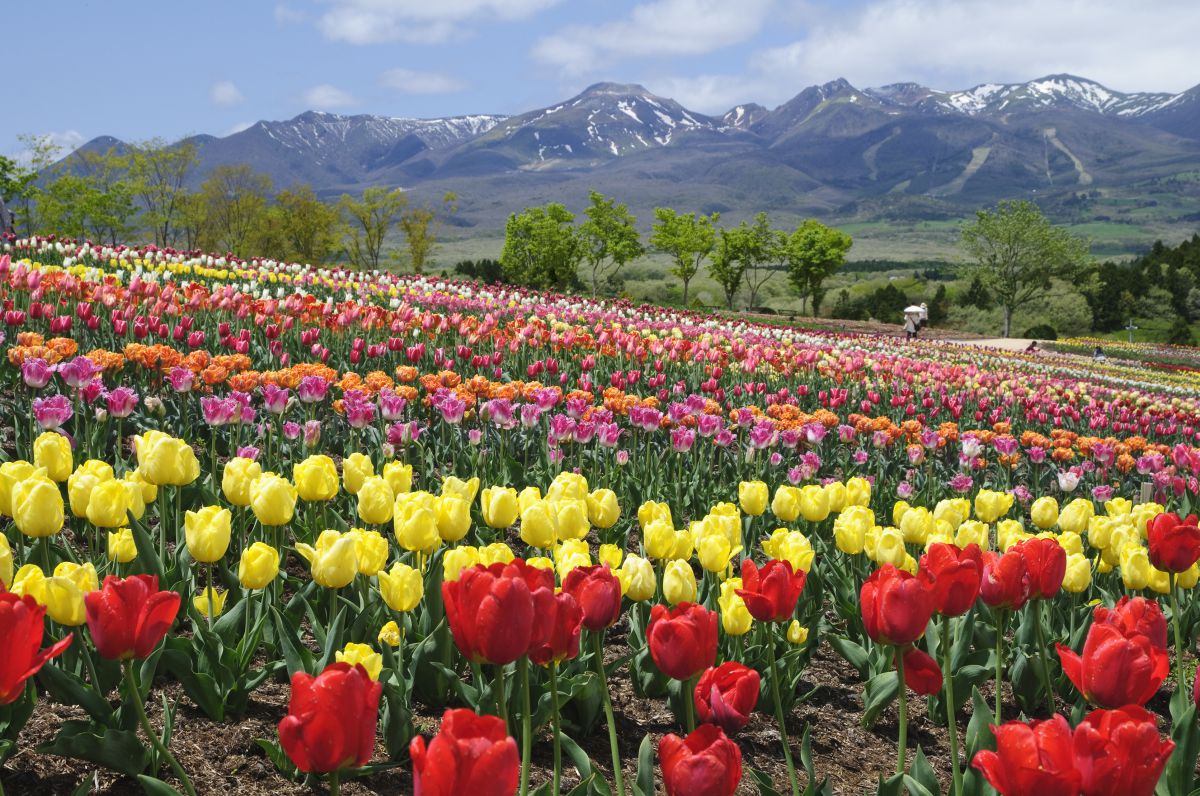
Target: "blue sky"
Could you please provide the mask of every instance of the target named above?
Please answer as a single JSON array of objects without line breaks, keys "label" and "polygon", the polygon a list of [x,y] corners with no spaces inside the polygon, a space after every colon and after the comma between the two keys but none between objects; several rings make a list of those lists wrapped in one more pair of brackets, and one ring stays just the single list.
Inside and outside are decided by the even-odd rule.
[{"label": "blue sky", "polygon": [[102,133],[130,140],[201,133],[225,135],[260,119],[287,119],[305,110],[427,117],[472,113],[515,113],[551,104],[599,80],[636,82],[702,112],[719,112],[752,100],[773,107],[810,85],[844,76],[859,87],[910,80],[941,88],[965,88],[984,82],[1017,82],[1061,71],[1082,75],[1123,91],[1182,91],[1200,82],[1200,58],[1195,57],[1194,32],[1200,29],[1200,2],[1193,0],[781,0],[134,0],[6,3],[4,13],[5,41],[5,112],[0,115],[0,154],[19,154],[18,134],[48,135],[71,147]]}]

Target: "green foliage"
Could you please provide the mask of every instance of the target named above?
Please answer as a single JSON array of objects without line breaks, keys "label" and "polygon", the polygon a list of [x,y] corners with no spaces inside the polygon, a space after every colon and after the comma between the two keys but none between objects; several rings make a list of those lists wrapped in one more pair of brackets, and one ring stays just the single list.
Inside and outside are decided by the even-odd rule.
[{"label": "green foliage", "polygon": [[1167,332],[1165,342],[1174,345],[1181,345],[1192,346],[1196,345],[1196,339],[1192,331],[1187,318],[1181,315],[1177,315],[1171,325]]},{"label": "green foliage", "polygon": [[349,229],[346,241],[348,258],[353,266],[360,269],[379,269],[383,258],[383,245],[389,231],[407,205],[407,198],[400,188],[390,190],[380,187],[366,188],[358,200],[345,193],[341,198],[340,207]]},{"label": "green foliage", "polygon": [[785,258],[785,236],[772,230],[765,212],[758,212],[752,225],[747,225],[744,221],[736,230],[739,252],[744,264],[744,278],[749,306],[758,310],[760,293],[765,284],[780,270],[779,265]]},{"label": "green foliage", "polygon": [[845,263],[846,254],[852,245],[852,237],[839,230],[828,227],[812,218],[803,222],[784,242],[784,253],[789,279],[801,299],[803,310],[811,297],[813,314],[818,316],[825,293],[822,283]]},{"label": "green foliage", "polygon": [[503,270],[499,261],[488,258],[477,260],[460,260],[454,267],[454,273],[468,278],[477,280],[487,284],[503,284]]},{"label": "green foliage", "polygon": [[746,268],[745,248],[747,239],[745,221],[740,227],[732,229],[721,229],[717,237],[715,248],[710,258],[709,273],[712,278],[721,288],[728,308],[733,309],[734,300],[742,284]]},{"label": "green foliage", "polygon": [[594,191],[590,195],[590,204],[584,212],[588,219],[579,227],[579,235],[583,249],[583,256],[590,269],[592,296],[598,295],[601,280],[612,280],[626,263],[641,256],[645,252],[636,225],[636,219],[624,204],[616,204],[614,200]]},{"label": "green foliage", "polygon": [[532,207],[511,215],[506,225],[504,245],[500,261],[505,279],[510,282],[536,288],[559,290],[565,290],[578,285],[578,268],[584,257],[584,247],[577,229],[573,226],[574,216],[561,204],[551,203],[543,207]]},{"label": "green foliage", "polygon": [[159,138],[129,145],[129,177],[134,193],[142,207],[142,221],[152,232],[155,245],[163,247],[177,244],[181,233],[177,226],[187,195],[186,182],[198,162],[198,156],[194,146],[190,143],[168,145]]},{"label": "green foliage", "polygon": [[964,227],[961,234],[961,244],[975,263],[973,270],[996,299],[1003,312],[1003,336],[1009,336],[1014,311],[1049,289],[1052,278],[1061,278],[1070,281],[1078,274],[1088,254],[1088,243],[1065,230],[1052,225],[1034,203],[1023,201],[1003,201],[992,211],[984,210],[978,211],[975,221]]},{"label": "green foliage", "polygon": [[1039,324],[1026,329],[1022,334],[1022,337],[1037,340],[1057,340],[1057,333],[1053,326],[1046,324]]},{"label": "green foliage", "polygon": [[689,282],[698,273],[702,263],[712,254],[716,241],[716,227],[720,214],[715,212],[709,216],[702,215],[698,216],[694,213],[679,214],[672,208],[655,208],[655,222],[650,242],[653,247],[671,256],[674,261],[670,273],[682,281],[682,304],[687,305]]},{"label": "green foliage", "polygon": [[263,239],[268,205],[272,187],[270,178],[266,175],[254,172],[249,165],[218,165],[200,185],[198,197],[202,221],[198,240],[200,247],[212,251],[228,251],[243,256],[262,253],[278,256],[282,247],[282,232],[273,234],[266,247],[257,246]]},{"label": "green foliage", "polygon": [[444,214],[440,216],[437,209],[428,205],[414,206],[410,204],[400,212],[398,222],[405,235],[409,263],[415,274],[422,274],[435,248],[443,217],[457,213],[457,195],[448,191],[443,197],[441,209]]},{"label": "green foliage", "polygon": [[967,290],[962,295],[959,302],[962,306],[971,307],[981,310],[986,310],[993,306],[993,298],[979,275],[975,275],[972,280],[970,285]]},{"label": "green foliage", "polygon": [[275,198],[275,206],[271,209],[278,215],[280,230],[287,250],[282,259],[319,264],[329,259],[340,246],[344,230],[337,208],[319,200],[310,185],[301,184],[279,192]]},{"label": "green foliage", "polygon": [[940,284],[935,292],[934,296],[928,303],[928,321],[930,326],[938,326],[944,323],[948,316],[950,309],[950,302],[945,284]]}]

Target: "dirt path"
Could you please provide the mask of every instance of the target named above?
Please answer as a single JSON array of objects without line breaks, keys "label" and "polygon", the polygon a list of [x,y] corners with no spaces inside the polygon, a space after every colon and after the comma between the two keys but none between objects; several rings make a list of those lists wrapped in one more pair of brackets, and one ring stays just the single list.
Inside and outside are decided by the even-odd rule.
[{"label": "dirt path", "polygon": [[[1026,338],[945,338],[941,341],[981,347],[988,347],[1010,351],[1023,352],[1033,340]],[[1039,341],[1039,349],[1043,342]]]}]

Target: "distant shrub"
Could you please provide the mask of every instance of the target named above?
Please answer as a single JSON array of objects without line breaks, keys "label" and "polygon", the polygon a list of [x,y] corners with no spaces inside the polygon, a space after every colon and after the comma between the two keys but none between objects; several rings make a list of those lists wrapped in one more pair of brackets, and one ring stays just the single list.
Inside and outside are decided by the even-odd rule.
[{"label": "distant shrub", "polygon": [[1038,324],[1027,329],[1022,333],[1022,337],[1037,340],[1057,340],[1058,336],[1057,331],[1051,326],[1047,324]]},{"label": "distant shrub", "polygon": [[480,281],[486,284],[502,284],[504,280],[501,265],[497,260],[487,258],[478,260],[461,260],[454,267],[454,273],[472,279]]}]

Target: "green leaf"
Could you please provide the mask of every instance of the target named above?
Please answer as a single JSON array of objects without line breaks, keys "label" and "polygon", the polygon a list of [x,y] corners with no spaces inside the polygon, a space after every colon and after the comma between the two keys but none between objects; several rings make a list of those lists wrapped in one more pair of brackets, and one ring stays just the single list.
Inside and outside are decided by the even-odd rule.
[{"label": "green leaf", "polygon": [[919,746],[908,775],[906,778],[906,785],[911,779],[919,789],[914,792],[913,785],[909,784],[910,796],[917,796],[940,796],[940,784],[934,770],[925,755],[922,748]]},{"label": "green leaf", "polygon": [[639,747],[637,772],[633,785],[634,793],[640,796],[655,796],[654,777],[654,750],[651,736],[648,732],[644,737]]},{"label": "green leaf", "polygon": [[149,754],[135,732],[127,730],[117,730],[100,727],[85,721],[66,721],[52,742],[38,747],[38,752],[54,754],[95,763],[127,776],[135,776],[143,772],[148,764]]},{"label": "green leaf", "polygon": [[146,775],[138,775],[137,779],[148,796],[183,796],[178,791],[166,783],[154,777]]},{"label": "green leaf", "polygon": [[278,742],[261,738],[255,738],[254,742],[259,746],[278,771],[291,779],[295,779],[299,773]]},{"label": "green leaf", "polygon": [[288,671],[289,677],[300,671],[312,673],[314,669],[313,654],[299,642],[300,635],[299,628],[293,627],[278,610],[272,607],[271,612],[276,637]]},{"label": "green leaf", "polygon": [[[1180,697],[1172,700],[1172,713],[1176,716],[1172,729],[1171,736],[1176,746],[1166,766],[1164,777],[1168,785],[1168,792],[1172,794],[1190,793],[1194,786],[1196,760],[1200,750],[1200,732],[1196,725],[1196,707]],[[1186,709],[1181,709],[1183,704],[1187,704]]]},{"label": "green leaf", "polygon": [[979,750],[991,750],[995,748],[995,740],[990,728],[994,715],[992,709],[985,701],[977,688],[972,688],[972,715],[967,727],[966,740],[966,759],[970,761]]},{"label": "green leaf", "polygon": [[160,588],[168,588],[166,580],[164,567],[155,543],[151,538],[143,525],[130,515],[130,526],[137,550],[137,557],[134,563],[148,574],[156,575],[160,582]]},{"label": "green leaf", "polygon": [[864,690],[864,713],[862,719],[862,725],[867,728],[871,727],[885,708],[891,704],[899,695],[899,680],[897,671],[887,671],[876,675],[868,681]]},{"label": "green leaf", "polygon": [[904,786],[905,774],[896,774],[885,780],[881,775],[877,789],[877,796],[904,796]]},{"label": "green leaf", "polygon": [[324,641],[323,654],[318,666],[318,671],[322,671],[334,661],[335,655],[341,648],[342,627],[347,609],[343,606],[338,611],[327,631]]},{"label": "green leaf", "polygon": [[780,792],[773,787],[773,780],[763,772],[747,765],[745,769],[758,788],[759,796],[783,796]]},{"label": "green leaf", "polygon": [[67,672],[52,664],[43,667],[36,677],[54,700],[65,705],[79,705],[96,721],[106,726],[114,726],[115,720],[111,707],[103,697],[76,676]]},{"label": "green leaf", "polygon": [[864,677],[868,674],[869,654],[865,648],[847,638],[840,636],[830,635],[828,639],[830,646],[859,672],[860,677]]}]

